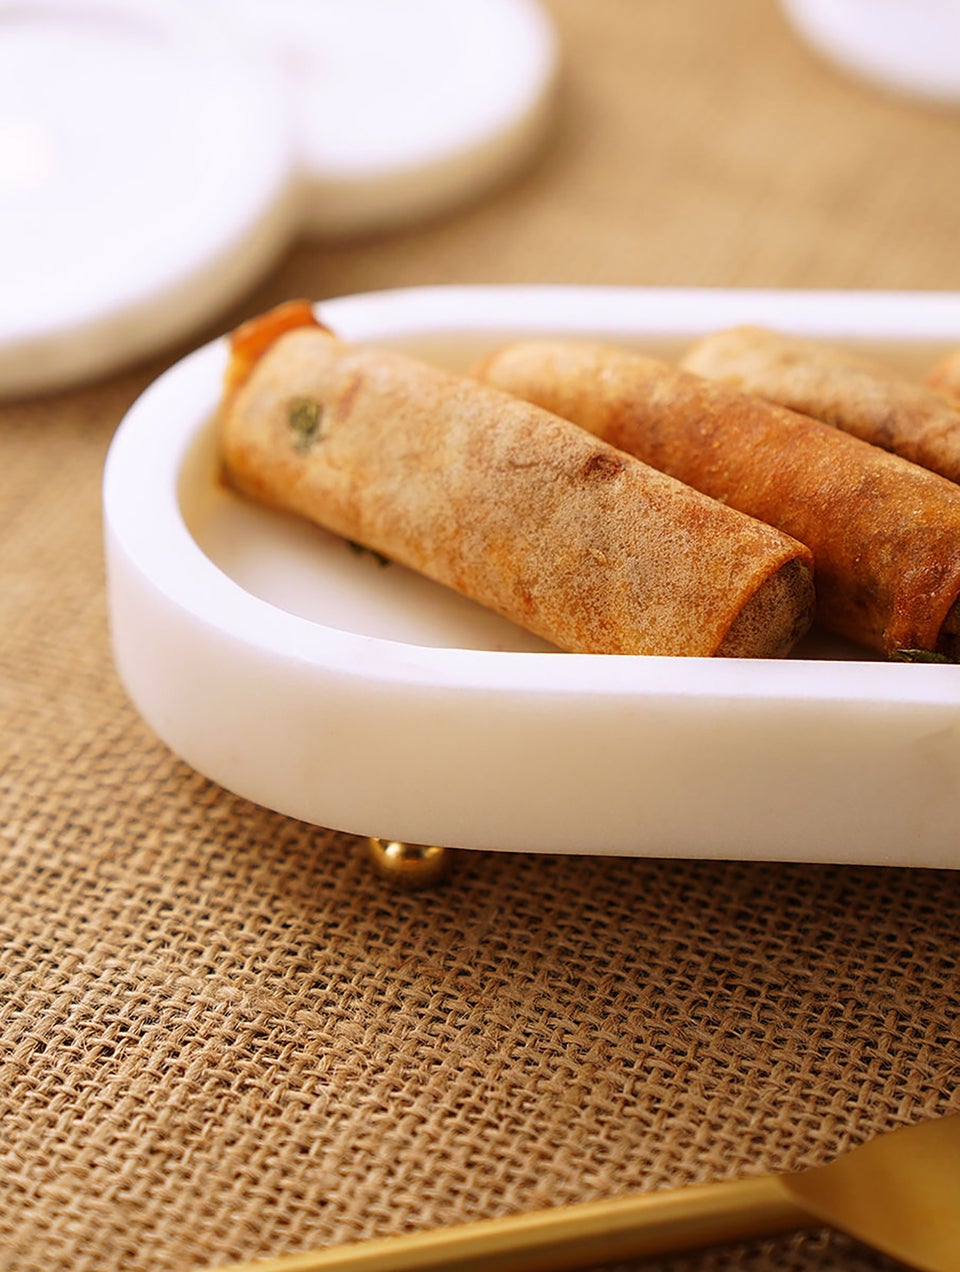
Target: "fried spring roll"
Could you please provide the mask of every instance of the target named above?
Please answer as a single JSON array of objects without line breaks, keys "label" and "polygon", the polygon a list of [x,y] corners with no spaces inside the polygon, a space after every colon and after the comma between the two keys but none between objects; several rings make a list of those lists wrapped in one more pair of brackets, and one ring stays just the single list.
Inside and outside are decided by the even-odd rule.
[{"label": "fried spring roll", "polygon": [[960,349],[943,358],[931,369],[926,377],[926,383],[936,391],[942,394],[955,403],[960,404]]},{"label": "fried spring roll", "polygon": [[813,417],[940,474],[960,483],[960,410],[928,385],[913,381],[876,362],[827,345],[755,327],[741,327],[709,335],[694,346],[680,364],[691,371]]},{"label": "fried spring roll", "polygon": [[567,650],[593,653],[773,657],[785,654],[810,625],[813,595],[810,551],[792,538],[691,490],[544,410],[391,352],[349,347],[313,324],[284,333],[250,359],[247,335],[234,343],[239,366],[230,370],[217,424],[226,476],[239,491],[259,501],[295,513],[445,584]]},{"label": "fried spring roll", "polygon": [[474,371],[478,378],[567,417],[595,435],[741,511],[775,525],[813,548],[816,574],[818,619],[829,629],[890,656],[905,650],[928,651],[956,659],[960,584],[960,490],[942,478],[827,425],[639,354],[602,344],[530,340],[493,351]]}]

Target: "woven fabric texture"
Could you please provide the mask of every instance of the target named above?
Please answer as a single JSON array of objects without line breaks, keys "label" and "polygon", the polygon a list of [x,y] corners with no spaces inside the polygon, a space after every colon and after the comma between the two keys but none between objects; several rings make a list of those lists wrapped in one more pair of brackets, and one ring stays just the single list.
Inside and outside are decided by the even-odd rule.
[{"label": "woven fabric texture", "polygon": [[[0,1268],[5,1272],[176,1272],[390,1233],[737,1175],[814,1166],[884,1130],[958,1109],[960,873],[899,868],[670,860],[606,858],[598,841],[573,858],[460,852],[444,885],[415,894],[392,892],[370,869],[362,841],[274,815],[218,788],[173,756],[137,717],[113,672],[101,543],[100,477],[113,430],[136,395],[183,350],[58,396],[0,405]],[[771,4],[554,0],[551,5],[567,54],[557,126],[540,162],[505,188],[439,222],[363,243],[299,244],[223,326],[291,295],[323,296],[405,284],[520,281],[788,286],[960,288],[955,228],[960,196],[960,116],[910,106],[844,80],[797,44]],[[820,1232],[674,1258],[669,1272],[880,1269],[891,1265],[848,1239]]]}]

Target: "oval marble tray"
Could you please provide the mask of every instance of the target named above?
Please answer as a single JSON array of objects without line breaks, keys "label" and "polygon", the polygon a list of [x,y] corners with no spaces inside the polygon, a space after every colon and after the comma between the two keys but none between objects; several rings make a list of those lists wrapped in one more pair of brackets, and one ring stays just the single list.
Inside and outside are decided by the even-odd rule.
[{"label": "oval marble tray", "polygon": [[[220,484],[212,420],[227,354],[223,341],[204,347],[168,371],[135,404],[117,432],[105,469],[104,508],[110,613],[117,668],[133,702],[158,735],[183,759],[222,786],[286,815],[359,834],[451,846],[542,852],[741,858],[953,866],[960,858],[960,666],[881,663],[848,646],[815,638],[789,661],[762,661],[586,656],[558,653],[470,603],[393,565],[386,567],[317,528],[245,503]],[[460,368],[496,341],[524,332],[592,334],[671,356],[703,331],[747,320],[866,346],[918,368],[960,342],[960,300],[957,296],[497,287],[419,289],[341,298],[318,307],[322,318],[345,338],[389,345]]]}]

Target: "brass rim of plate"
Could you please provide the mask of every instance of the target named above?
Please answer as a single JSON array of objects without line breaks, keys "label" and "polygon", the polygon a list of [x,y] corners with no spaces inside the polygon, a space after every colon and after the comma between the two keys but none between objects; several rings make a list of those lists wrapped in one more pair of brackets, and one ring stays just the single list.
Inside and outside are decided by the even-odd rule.
[{"label": "brass rim of plate", "polygon": [[410,890],[432,886],[440,882],[448,874],[452,854],[447,848],[437,845],[422,845],[371,837],[368,841],[368,849],[371,860],[378,874],[394,886]]}]

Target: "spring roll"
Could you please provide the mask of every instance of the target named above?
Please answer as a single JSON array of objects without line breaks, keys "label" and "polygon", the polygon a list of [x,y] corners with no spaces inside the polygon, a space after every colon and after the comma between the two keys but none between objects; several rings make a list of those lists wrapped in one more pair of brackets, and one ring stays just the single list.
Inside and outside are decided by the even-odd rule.
[{"label": "spring roll", "polygon": [[906,656],[905,651],[924,651],[956,660],[960,586],[960,490],[943,478],[815,420],[631,351],[589,342],[526,341],[494,350],[474,371],[480,379],[566,417],[593,434],[736,509],[775,525],[812,548],[815,562],[818,619],[827,628],[886,655]]},{"label": "spring roll", "polygon": [[928,385],[913,381],[872,360],[824,344],[755,327],[741,327],[709,335],[694,346],[681,361],[688,370],[813,417],[955,481],[960,483],[960,409]]},{"label": "spring roll", "polygon": [[389,351],[350,347],[311,321],[263,341],[250,357],[250,332],[239,333],[217,422],[226,478],[238,491],[258,501],[295,513],[458,591],[566,650],[591,653],[775,657],[785,654],[810,625],[812,607],[811,554],[804,545],[677,482],[555,416],[500,392]]},{"label": "spring roll", "polygon": [[960,407],[960,349],[942,359],[932,367],[926,377],[926,383],[932,388],[945,396]]}]

